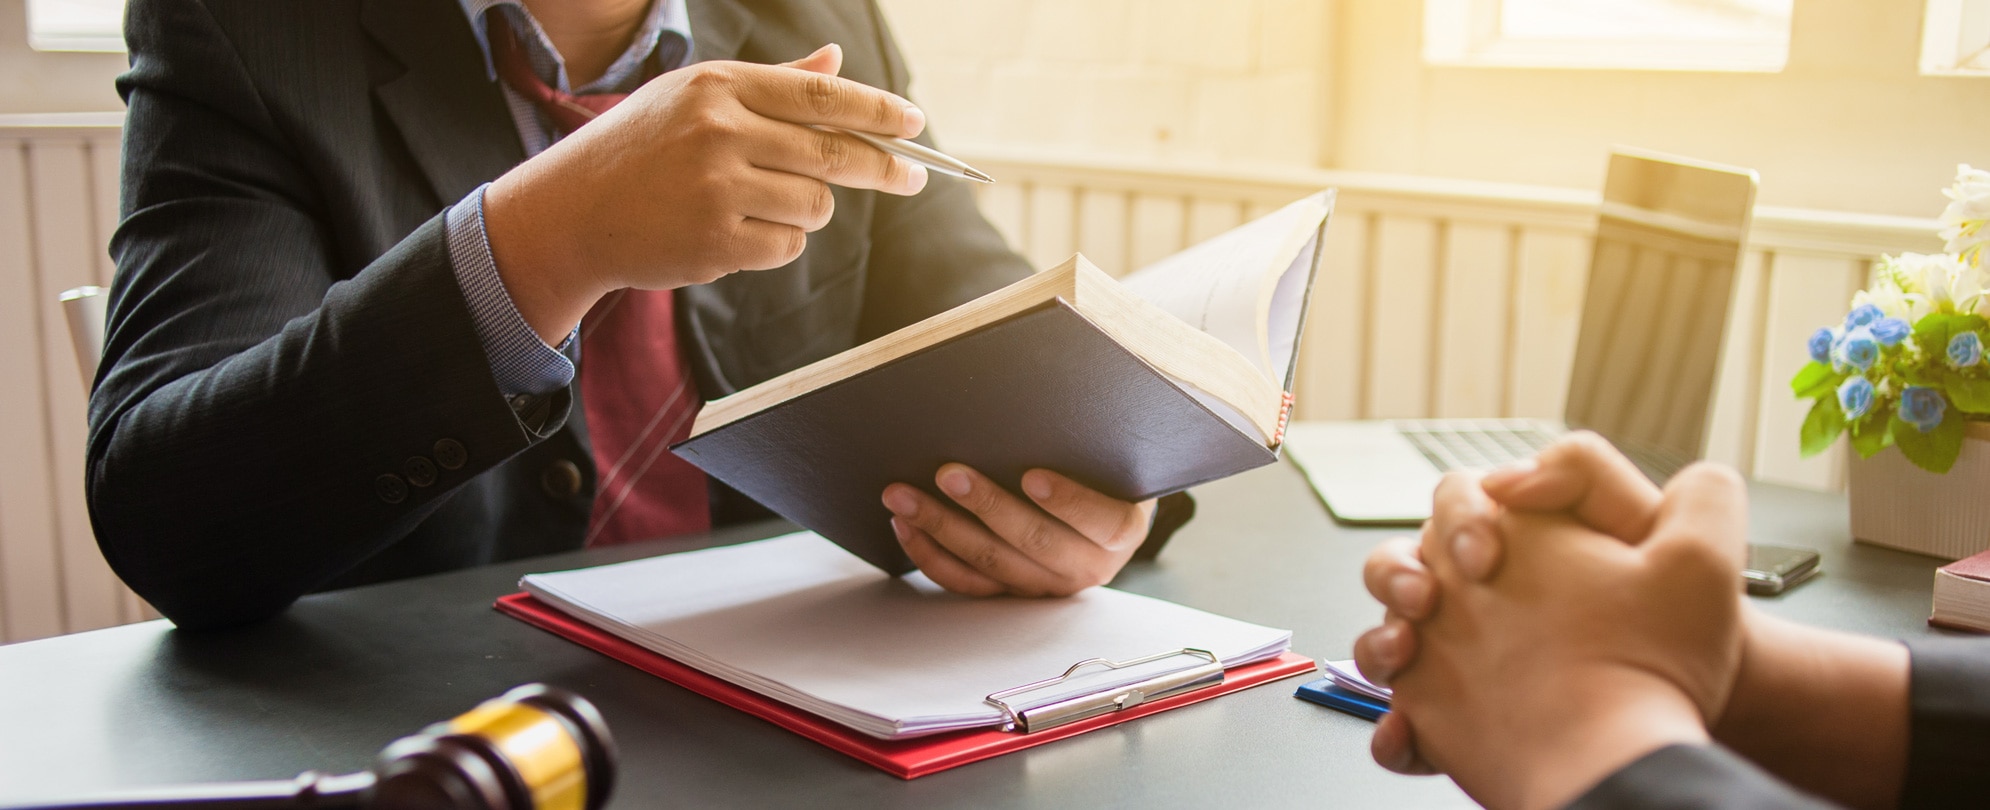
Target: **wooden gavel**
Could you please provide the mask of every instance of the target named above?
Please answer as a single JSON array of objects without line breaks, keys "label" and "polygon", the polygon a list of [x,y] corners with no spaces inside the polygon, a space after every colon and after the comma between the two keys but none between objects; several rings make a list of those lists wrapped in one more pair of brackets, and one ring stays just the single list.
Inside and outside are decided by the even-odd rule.
[{"label": "wooden gavel", "polygon": [[309,770],[292,780],[179,786],[130,792],[90,799],[10,806],[4,810],[159,810],[165,808],[199,808],[237,810],[270,810],[301,808],[359,808],[373,810],[601,810],[613,784],[615,751],[607,726],[595,706],[578,695],[539,683],[515,688],[459,716],[390,743],[367,771],[333,776]]}]

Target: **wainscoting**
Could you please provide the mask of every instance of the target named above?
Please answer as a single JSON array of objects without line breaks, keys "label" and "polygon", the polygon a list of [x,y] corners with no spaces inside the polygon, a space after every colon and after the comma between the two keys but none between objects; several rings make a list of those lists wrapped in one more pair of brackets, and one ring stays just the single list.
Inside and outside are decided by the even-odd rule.
[{"label": "wainscoting", "polygon": [[[1559,416],[1583,289],[1596,194],[1576,191],[1330,171],[1204,168],[978,151],[962,156],[1002,180],[981,190],[983,210],[1037,265],[1051,266],[1078,250],[1114,274],[1136,268],[1322,187],[1341,189],[1302,356],[1296,403],[1301,419],[1439,416]],[[0,116],[0,376],[11,388],[0,400],[0,641],[16,641],[125,623],[154,615],[110,574],[94,544],[83,500],[84,390],[56,295],[71,286],[108,284],[112,269],[104,249],[116,219],[118,115]],[[1836,319],[1880,252],[1936,249],[1930,221],[1760,208],[1735,299],[1709,454],[1765,480],[1818,488],[1842,487],[1843,453],[1805,460],[1798,457],[1795,428],[1803,414],[1783,383],[1805,359],[1802,340],[1816,327]]]},{"label": "wainscoting", "polygon": [[0,375],[9,389],[0,399],[0,641],[17,641],[126,623],[155,615],[112,575],[95,543],[83,498],[86,390],[57,296],[61,291],[84,285],[108,285],[112,269],[106,246],[117,218],[120,115],[7,116],[0,119]]},{"label": "wainscoting", "polygon": [[[1417,177],[1316,170],[1238,170],[980,151],[961,156],[1000,180],[979,190],[984,211],[1040,268],[1054,265],[1078,250],[1109,272],[1124,273],[1323,187],[1340,190],[1302,349],[1296,396],[1297,419],[1328,419],[1474,416],[1561,417],[1572,359],[1599,193]],[[1734,295],[1707,454],[1759,479],[1819,489],[1843,488],[1844,450],[1801,459],[1796,435],[1807,405],[1792,398],[1785,382],[1808,360],[1803,342],[1811,332],[1842,317],[1852,292],[1863,286],[1879,253],[1939,250],[1931,220],[1758,207]]]}]

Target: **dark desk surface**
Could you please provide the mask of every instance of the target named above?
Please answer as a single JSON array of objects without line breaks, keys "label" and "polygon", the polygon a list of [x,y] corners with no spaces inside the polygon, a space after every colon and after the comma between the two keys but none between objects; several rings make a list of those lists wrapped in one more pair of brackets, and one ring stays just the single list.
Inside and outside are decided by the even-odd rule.
[{"label": "dark desk surface", "polygon": [[[622,747],[617,807],[698,806],[1002,807],[1007,806],[1458,806],[1468,800],[1444,779],[1395,777],[1368,759],[1369,723],[1291,698],[1298,678],[908,782],[493,612],[491,600],[512,590],[519,575],[645,556],[663,548],[651,545],[558,556],[306,598],[278,620],[240,632],[182,635],[159,621],[0,648],[0,803],[138,784],[288,777],[307,769],[360,770],[384,744],[523,682],[546,681],[581,692],[600,704]],[[1115,586],[1238,618],[1295,630],[1294,650],[1318,658],[1346,658],[1354,638],[1381,614],[1359,585],[1359,565],[1368,548],[1392,532],[1336,527],[1293,469],[1281,464],[1200,488],[1200,515],[1155,563],[1131,566]],[[1925,635],[1934,560],[1850,543],[1845,502],[1839,497],[1759,485],[1755,491],[1755,540],[1821,549],[1825,574],[1781,598],[1760,601],[1771,612],[1833,627],[1893,636]],[[738,541],[788,530],[781,524],[723,534],[713,542]]]}]

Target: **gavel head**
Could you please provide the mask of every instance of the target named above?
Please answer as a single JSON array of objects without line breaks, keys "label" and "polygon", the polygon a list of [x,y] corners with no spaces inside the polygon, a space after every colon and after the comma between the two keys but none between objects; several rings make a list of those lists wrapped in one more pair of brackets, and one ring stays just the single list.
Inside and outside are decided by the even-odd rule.
[{"label": "gavel head", "polygon": [[382,751],[371,770],[376,779],[364,807],[422,810],[430,808],[476,808],[480,810],[601,810],[613,784],[615,752],[607,726],[594,706],[580,696],[539,683],[516,688],[455,718],[424,729],[422,733],[395,741]]}]

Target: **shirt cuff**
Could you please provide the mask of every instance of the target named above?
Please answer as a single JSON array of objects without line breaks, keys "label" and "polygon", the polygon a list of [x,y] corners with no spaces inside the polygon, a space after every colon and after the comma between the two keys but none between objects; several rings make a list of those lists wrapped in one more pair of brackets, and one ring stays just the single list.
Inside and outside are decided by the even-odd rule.
[{"label": "shirt cuff", "polygon": [[500,391],[508,397],[547,394],[569,385],[575,376],[574,362],[561,351],[576,338],[571,333],[559,348],[547,345],[525,321],[502,282],[489,244],[483,216],[483,198],[488,185],[484,183],[448,210],[445,223],[449,255],[454,275],[468,305],[479,338]]}]

